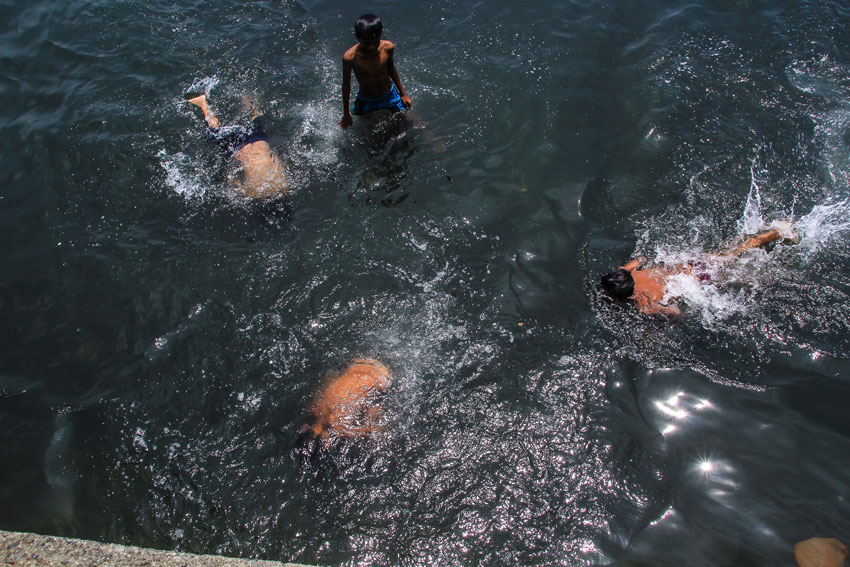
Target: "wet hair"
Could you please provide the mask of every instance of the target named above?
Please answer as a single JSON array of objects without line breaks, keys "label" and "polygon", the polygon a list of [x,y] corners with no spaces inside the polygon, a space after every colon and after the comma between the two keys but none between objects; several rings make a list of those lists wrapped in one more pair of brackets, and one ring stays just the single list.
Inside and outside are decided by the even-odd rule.
[{"label": "wet hair", "polygon": [[601,285],[605,291],[615,298],[620,300],[624,300],[630,297],[634,291],[634,280],[631,274],[627,269],[619,268],[601,277]]},{"label": "wet hair", "polygon": [[382,21],[378,16],[371,14],[365,14],[356,20],[354,27],[354,33],[357,38],[365,37],[380,38],[382,34],[383,28]]}]

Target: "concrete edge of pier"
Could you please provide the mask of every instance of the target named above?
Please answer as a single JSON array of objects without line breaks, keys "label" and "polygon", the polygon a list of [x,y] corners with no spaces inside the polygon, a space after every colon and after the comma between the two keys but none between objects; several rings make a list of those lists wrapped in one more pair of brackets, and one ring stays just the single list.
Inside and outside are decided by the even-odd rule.
[{"label": "concrete edge of pier", "polygon": [[107,544],[85,540],[7,531],[0,530],[0,567],[88,567],[92,566],[113,567],[309,567],[303,565],[273,561],[233,558],[211,555],[201,555],[157,550],[114,544]]}]

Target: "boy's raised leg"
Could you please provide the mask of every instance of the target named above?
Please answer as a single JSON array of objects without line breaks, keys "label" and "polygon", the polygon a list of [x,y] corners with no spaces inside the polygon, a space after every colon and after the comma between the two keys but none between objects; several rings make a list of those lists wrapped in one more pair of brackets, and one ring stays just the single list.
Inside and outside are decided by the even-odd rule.
[{"label": "boy's raised leg", "polygon": [[209,108],[205,93],[198,96],[187,100],[189,103],[199,107],[203,113],[205,121],[211,128],[215,129],[219,127],[219,121],[212,111]]}]

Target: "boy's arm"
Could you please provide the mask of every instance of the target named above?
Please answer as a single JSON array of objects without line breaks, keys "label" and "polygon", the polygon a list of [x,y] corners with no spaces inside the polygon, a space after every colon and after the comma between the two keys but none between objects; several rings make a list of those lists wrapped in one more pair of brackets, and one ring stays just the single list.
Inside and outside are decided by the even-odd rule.
[{"label": "boy's arm", "polygon": [[722,256],[726,255],[735,256],[739,255],[748,250],[753,248],[760,247],[780,239],[782,237],[776,229],[773,229],[766,232],[750,237],[743,243],[736,247],[731,249],[724,253],[720,254]]},{"label": "boy's arm", "polygon": [[640,293],[634,295],[634,300],[636,305],[640,311],[646,314],[655,314],[673,317],[681,316],[682,312],[678,307],[671,305],[665,305],[650,299]]},{"label": "boy's arm", "polygon": [[665,305],[655,302],[647,301],[641,302],[637,302],[639,310],[646,314],[654,314],[672,317],[678,317],[682,315],[681,311],[678,307],[670,305]]},{"label": "boy's arm", "polygon": [[640,257],[632,260],[626,264],[620,267],[623,269],[630,271],[634,270],[638,268],[647,261],[644,257]]},{"label": "boy's arm", "polygon": [[656,303],[649,308],[648,313],[653,314],[657,314],[670,317],[678,317],[682,315],[682,311],[678,307],[670,305],[664,305]]},{"label": "boy's arm", "polygon": [[387,42],[389,44],[387,47],[388,58],[387,65],[388,74],[395,85],[401,98],[403,104],[408,110],[412,108],[412,102],[410,98],[406,93],[403,87],[397,70],[394,63],[394,44]]},{"label": "boy's arm", "polygon": [[353,58],[348,51],[343,55],[343,73],[342,92],[343,116],[339,123],[340,127],[347,128],[353,124],[353,120],[349,110],[351,79],[351,75],[353,63]]}]

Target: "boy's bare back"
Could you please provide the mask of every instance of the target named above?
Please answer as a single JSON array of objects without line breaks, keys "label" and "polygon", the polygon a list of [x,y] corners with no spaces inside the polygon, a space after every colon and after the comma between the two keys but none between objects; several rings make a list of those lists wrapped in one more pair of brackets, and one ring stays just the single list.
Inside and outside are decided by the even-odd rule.
[{"label": "boy's bare back", "polygon": [[304,428],[326,445],[337,437],[360,437],[369,435],[376,430],[381,411],[374,396],[387,388],[393,379],[388,368],[375,359],[353,359],[346,368],[327,382],[310,407],[310,424]]}]

